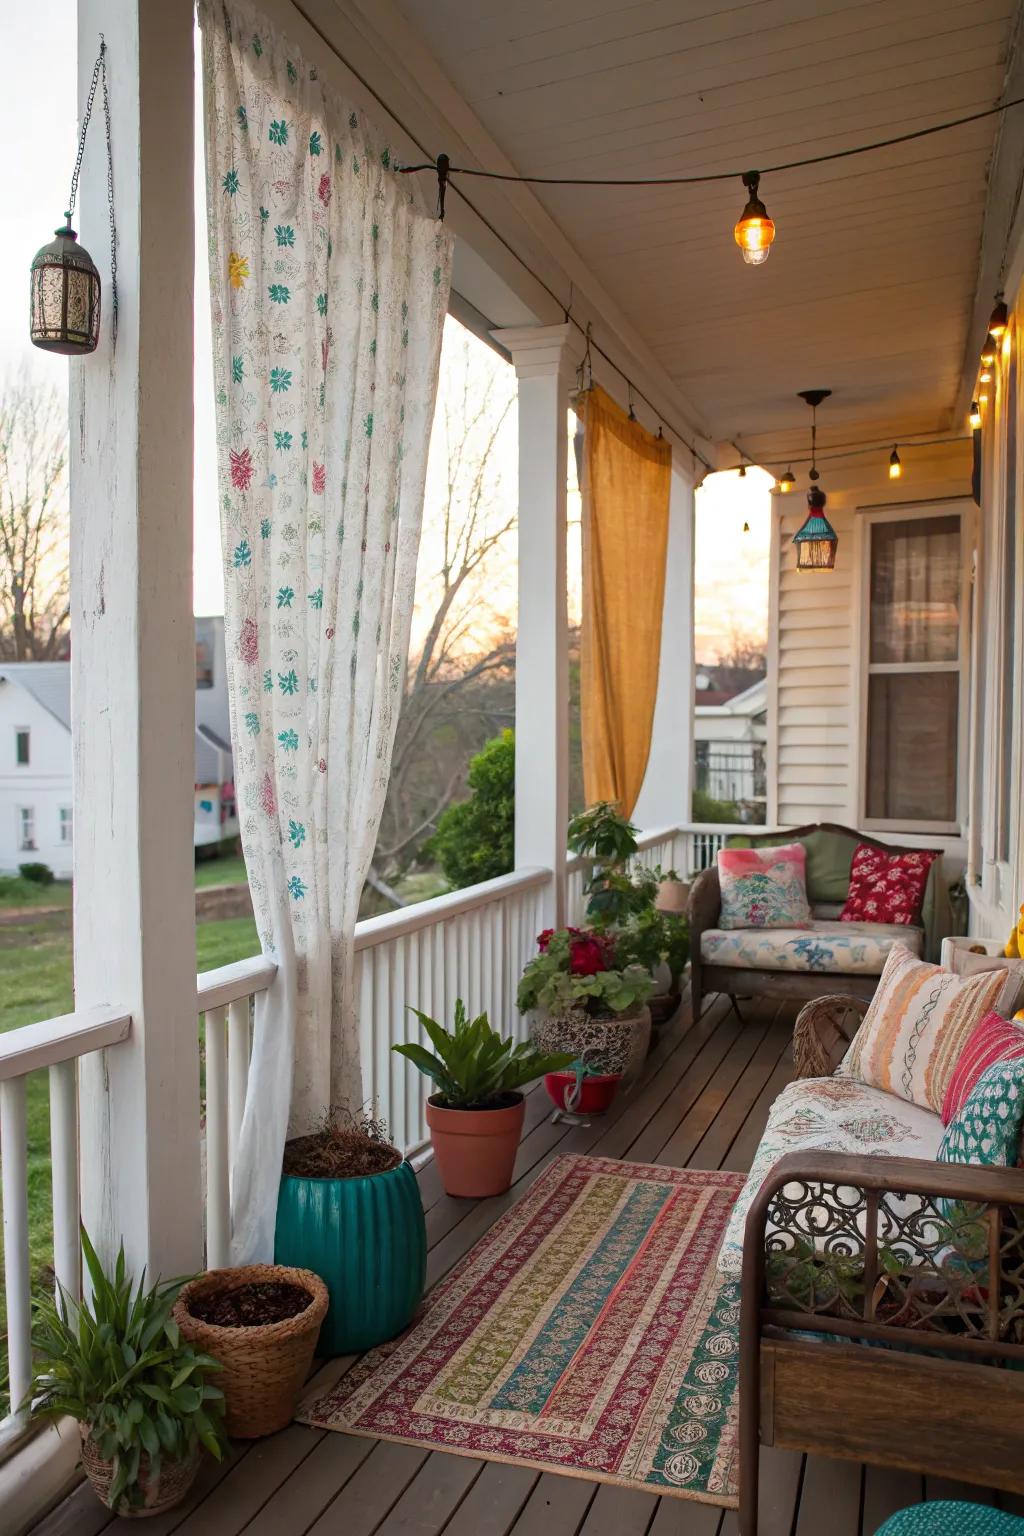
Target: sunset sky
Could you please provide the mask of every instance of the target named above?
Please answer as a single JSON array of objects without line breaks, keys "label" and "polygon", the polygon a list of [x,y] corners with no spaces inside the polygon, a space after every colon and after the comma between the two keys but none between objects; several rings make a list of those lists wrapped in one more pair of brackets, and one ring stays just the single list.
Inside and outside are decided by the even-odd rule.
[{"label": "sunset sky", "polygon": [[[33,379],[66,392],[69,366],[64,358],[32,349],[27,336],[28,270],[32,255],[51,236],[65,206],[75,147],[75,0],[36,0],[32,8],[10,5],[0,9],[0,50],[19,64],[7,81],[4,197],[0,210],[0,379]],[[763,639],[767,628],[770,475],[752,468],[741,482],[735,471],[709,476],[696,496],[695,572],[696,656],[707,663],[728,649],[735,633]],[[214,440],[214,419],[202,156],[196,167],[197,254],[196,258],[195,499],[194,605],[196,613],[220,613],[223,605]],[[444,498],[443,406],[470,367],[477,390],[491,380],[496,406],[515,391],[511,368],[483,343],[449,319],[439,387],[439,424],[431,450],[418,587],[429,605],[439,552],[438,521]],[[514,531],[495,549],[473,591],[474,621],[483,636],[497,622],[515,620],[516,548]],[[491,458],[489,518],[497,525],[515,511],[517,493],[517,457],[514,401]],[[579,500],[571,447],[569,455],[569,601],[571,622],[579,620]],[[107,229],[82,229],[83,242],[102,250]],[[103,154],[102,123],[90,133],[87,155]],[[201,118],[197,99],[197,143],[201,144]],[[39,145],[46,145],[45,164],[40,160]],[[420,625],[428,608],[421,602]]]}]

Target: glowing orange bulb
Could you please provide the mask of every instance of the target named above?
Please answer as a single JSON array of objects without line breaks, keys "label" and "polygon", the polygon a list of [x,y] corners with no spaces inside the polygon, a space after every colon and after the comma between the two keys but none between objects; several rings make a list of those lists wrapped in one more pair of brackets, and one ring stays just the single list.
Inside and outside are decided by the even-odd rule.
[{"label": "glowing orange bulb", "polygon": [[889,461],[889,478],[893,480],[900,478],[902,471],[902,466],[897,449],[894,445]]},{"label": "glowing orange bulb", "polygon": [[1001,294],[997,296],[996,303],[989,320],[989,331],[997,341],[1007,329],[1009,319],[1007,306]]},{"label": "glowing orange bulb", "polygon": [[992,374],[989,368],[984,368],[979,374],[979,383],[984,384],[989,384],[992,380]]},{"label": "glowing orange bulb", "polygon": [[734,238],[747,264],[760,265],[767,260],[775,235],[775,225],[757,194],[759,179],[759,172],[744,173],[743,180],[749,194],[748,200],[734,228]]},{"label": "glowing orange bulb", "polygon": [[982,422],[981,412],[979,403],[976,399],[972,403],[969,415],[969,424],[972,430],[977,430],[981,428]]},{"label": "glowing orange bulb", "polygon": [[983,367],[988,368],[995,362],[997,353],[997,344],[995,339],[990,333],[981,352],[980,360]]}]

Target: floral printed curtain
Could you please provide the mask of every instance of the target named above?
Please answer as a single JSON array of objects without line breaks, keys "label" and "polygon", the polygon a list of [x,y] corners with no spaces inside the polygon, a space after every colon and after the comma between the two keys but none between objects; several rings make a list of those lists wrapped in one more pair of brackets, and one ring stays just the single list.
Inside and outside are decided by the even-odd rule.
[{"label": "floral printed curtain", "polygon": [[202,0],[205,137],[228,675],[236,783],[244,853],[262,947],[278,964],[277,981],[258,1001],[249,1090],[232,1184],[234,1262],[271,1258],[277,1193],[285,1135],[307,1132],[330,1103],[363,1103],[353,985],[353,932],[385,796],[408,647],[427,455],[450,280],[451,238],[421,201],[413,178],[396,175],[385,137],[319,80],[315,69],[247,5]]}]

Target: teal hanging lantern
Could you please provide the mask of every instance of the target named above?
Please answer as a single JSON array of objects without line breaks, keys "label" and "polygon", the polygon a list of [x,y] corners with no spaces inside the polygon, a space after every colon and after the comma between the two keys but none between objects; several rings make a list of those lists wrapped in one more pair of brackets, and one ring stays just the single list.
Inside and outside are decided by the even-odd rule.
[{"label": "teal hanging lantern", "polygon": [[797,568],[801,570],[814,569],[834,569],[838,536],[825,515],[826,495],[818,486],[813,486],[807,493],[808,511],[807,519],[793,538],[797,549]]}]

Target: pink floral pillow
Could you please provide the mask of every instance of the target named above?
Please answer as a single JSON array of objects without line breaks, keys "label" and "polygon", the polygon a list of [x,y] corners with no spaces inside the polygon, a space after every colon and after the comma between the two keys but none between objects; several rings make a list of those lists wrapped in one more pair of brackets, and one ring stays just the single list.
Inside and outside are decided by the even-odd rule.
[{"label": "pink floral pillow", "polygon": [[810,928],[811,914],[806,891],[806,853],[801,843],[777,847],[719,850],[717,858],[721,895],[720,929],[753,928]]},{"label": "pink floral pillow", "polygon": [[861,842],[853,854],[847,898],[840,915],[840,920],[905,925],[916,925],[919,921],[930,868],[937,854],[928,851],[892,854]]}]

